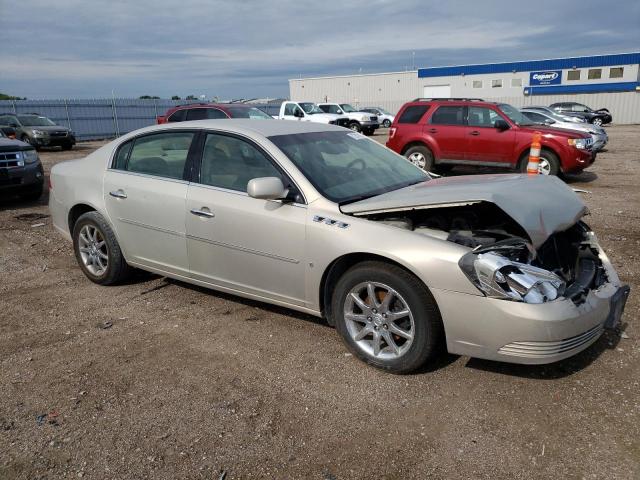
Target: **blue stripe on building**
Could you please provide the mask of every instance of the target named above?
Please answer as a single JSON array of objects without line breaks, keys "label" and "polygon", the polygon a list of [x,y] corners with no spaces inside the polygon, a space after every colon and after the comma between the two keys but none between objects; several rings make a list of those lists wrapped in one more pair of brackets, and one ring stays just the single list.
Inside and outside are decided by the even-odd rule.
[{"label": "blue stripe on building", "polygon": [[634,91],[640,89],[640,82],[617,82],[613,83],[584,84],[570,85],[535,86],[524,88],[524,95],[542,95],[565,94],[591,93],[606,92],[615,92]]},{"label": "blue stripe on building", "polygon": [[484,74],[513,72],[555,70],[578,68],[584,68],[640,64],[640,52],[622,54],[602,55],[583,57],[575,57],[556,59],[500,63],[456,66],[423,68],[418,70],[418,78],[464,75]]}]

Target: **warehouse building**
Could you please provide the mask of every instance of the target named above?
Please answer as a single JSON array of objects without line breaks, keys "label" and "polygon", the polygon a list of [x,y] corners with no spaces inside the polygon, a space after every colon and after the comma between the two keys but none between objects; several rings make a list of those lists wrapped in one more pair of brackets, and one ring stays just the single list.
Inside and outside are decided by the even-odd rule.
[{"label": "warehouse building", "polygon": [[499,63],[420,68],[412,71],[372,74],[294,79],[289,80],[291,100],[347,102],[359,107],[378,106],[395,113],[404,102],[420,97],[433,98],[448,98],[455,97],[478,98],[509,103],[518,107],[529,105],[549,105],[553,103],[568,101],[583,103],[593,108],[609,108],[616,124],[640,123],[640,52],[630,53]]}]

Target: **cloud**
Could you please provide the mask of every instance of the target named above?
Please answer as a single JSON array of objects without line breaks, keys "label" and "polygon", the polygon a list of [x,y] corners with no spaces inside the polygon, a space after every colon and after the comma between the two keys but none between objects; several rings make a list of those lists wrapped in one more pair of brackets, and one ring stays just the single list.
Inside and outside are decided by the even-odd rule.
[{"label": "cloud", "polygon": [[417,65],[426,66],[491,61],[503,61],[636,50],[640,37],[637,21],[640,16],[640,4],[632,0],[617,1],[615,9],[593,0],[556,2],[544,1],[526,4],[499,1],[455,2],[364,0],[315,2],[300,0],[217,0],[150,0],[95,2],[60,0],[53,9],[44,0],[24,0],[20,9],[31,12],[16,22],[4,23],[0,38],[1,43],[18,47],[0,51],[0,91],[33,98],[46,97],[105,96],[114,89],[122,96],[202,93],[224,97],[252,97],[268,95],[287,95],[290,77],[407,69],[415,57]]}]

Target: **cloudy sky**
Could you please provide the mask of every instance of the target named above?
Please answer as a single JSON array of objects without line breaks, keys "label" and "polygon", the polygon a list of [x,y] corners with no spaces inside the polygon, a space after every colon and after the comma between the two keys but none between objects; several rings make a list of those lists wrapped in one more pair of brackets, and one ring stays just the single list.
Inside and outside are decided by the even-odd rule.
[{"label": "cloudy sky", "polygon": [[112,89],[118,97],[149,95],[167,96],[192,94],[223,98],[288,96],[288,78],[364,72],[401,71],[411,67],[414,51],[416,67],[506,61],[636,51],[640,50],[640,2],[636,0],[603,1],[599,0],[515,2],[511,1],[343,0],[131,0],[125,1],[51,0],[0,0],[0,45],[0,92],[32,98],[78,98],[111,96]]}]

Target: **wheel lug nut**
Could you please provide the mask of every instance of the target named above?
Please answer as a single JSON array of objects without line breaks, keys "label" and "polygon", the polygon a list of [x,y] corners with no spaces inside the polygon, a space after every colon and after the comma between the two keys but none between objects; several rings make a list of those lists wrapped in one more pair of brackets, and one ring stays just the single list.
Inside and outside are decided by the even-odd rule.
[{"label": "wheel lug nut", "polygon": [[372,311],[374,314],[378,312],[376,311],[378,310],[374,309]]},{"label": "wheel lug nut", "polygon": [[387,314],[385,313],[382,314],[383,318],[387,318]]},{"label": "wheel lug nut", "polygon": [[368,316],[367,318],[367,322],[368,320],[370,322],[372,319],[372,317]]},{"label": "wheel lug nut", "polygon": [[388,329],[388,325],[386,324],[384,324],[383,327],[386,331]]}]

